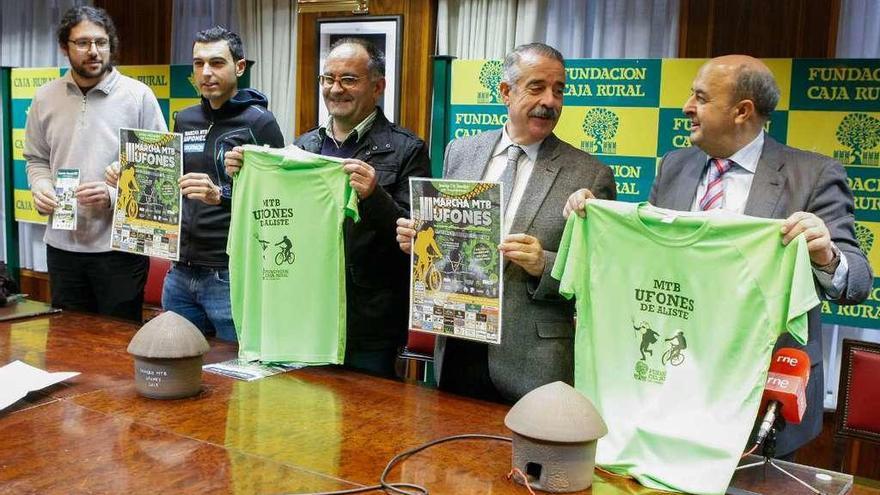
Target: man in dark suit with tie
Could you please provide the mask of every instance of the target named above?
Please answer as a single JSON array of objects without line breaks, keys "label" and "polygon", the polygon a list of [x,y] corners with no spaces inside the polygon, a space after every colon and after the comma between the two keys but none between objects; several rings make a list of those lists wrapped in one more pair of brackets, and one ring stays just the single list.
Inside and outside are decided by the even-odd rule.
[{"label": "man in dark suit with tie", "polygon": [[[758,217],[785,219],[781,231],[781,243],[786,244],[802,232],[806,239],[818,295],[841,304],[857,304],[866,298],[872,286],[871,268],[855,237],[852,194],[847,184],[845,168],[828,157],[784,146],[765,133],[763,129],[779,99],[779,89],[769,69],[759,60],[742,54],[714,58],[702,66],[693,82],[692,93],[682,110],[691,119],[691,148],[669,152],[662,160],[648,200],[656,206],[683,211],[696,211],[720,208]],[[776,453],[781,457],[791,457],[795,450],[819,434],[822,428],[824,385],[823,380],[820,306],[816,306],[808,314],[809,337],[806,346],[799,346],[787,332],[776,342],[776,347],[805,347],[811,362],[806,413],[800,424],[787,425],[777,438]],[[586,193],[578,192],[571,196],[564,210],[565,217],[573,210],[582,215]]]},{"label": "man in dark suit with tie", "polygon": [[[509,118],[504,128],[453,141],[447,146],[444,161],[444,177],[453,179],[497,181],[502,183],[505,197],[505,237],[499,247],[504,257],[503,277],[502,342],[493,346],[459,339],[439,337],[435,352],[435,367],[440,389],[488,400],[511,402],[538,386],[558,380],[573,383],[573,304],[558,295],[559,282],[550,276],[565,222],[558,214],[559,208],[570,194],[579,188],[589,188],[599,198],[614,199],[616,192],[612,171],[590,155],[558,139],[553,133],[561,112],[565,81],[564,60],[557,50],[540,42],[516,47],[504,60],[504,77],[499,87]],[[404,251],[409,252],[414,234],[411,220],[400,218],[398,222],[398,241]]]}]

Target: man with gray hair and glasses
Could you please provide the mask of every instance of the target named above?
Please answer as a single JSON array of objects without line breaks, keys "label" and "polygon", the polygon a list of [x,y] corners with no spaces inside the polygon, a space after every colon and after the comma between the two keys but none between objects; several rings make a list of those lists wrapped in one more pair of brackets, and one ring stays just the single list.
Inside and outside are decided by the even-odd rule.
[{"label": "man with gray hair and glasses", "polygon": [[77,217],[75,230],[53,229],[51,219],[45,233],[52,305],[64,309],[91,312],[140,321],[144,287],[147,279],[148,257],[110,250],[110,238],[115,190],[108,188],[103,179],[105,168],[117,159],[119,146],[118,132],[121,127],[163,131],[168,129],[155,96],[147,86],[118,72],[111,64],[118,47],[117,32],[112,20],[104,10],[87,6],[70,8],[62,17],[57,32],[60,49],[69,60],[71,69],[62,77],[46,84],[38,89],[28,111],[24,155],[35,207],[41,215],[51,215],[60,205],[53,186],[59,169],[78,169],[80,184],[76,189]]},{"label": "man with gray hair and glasses", "polygon": [[[504,238],[500,248],[504,258],[503,275],[502,342],[496,346],[459,339],[439,337],[435,350],[435,368],[440,389],[486,400],[512,403],[537,386],[556,381],[573,382],[573,303],[559,296],[559,282],[550,276],[565,223],[559,212],[569,195],[580,188],[599,198],[615,199],[616,191],[612,171],[592,156],[560,140],[552,133],[561,115],[566,81],[563,56],[555,49],[539,42],[517,47],[505,57],[503,79],[498,88],[508,111],[508,120],[504,128],[452,141],[447,145],[444,162],[444,177],[454,179],[496,181],[503,183],[505,195]],[[402,218],[398,221],[397,238],[403,252],[410,252],[415,232],[410,218]]]},{"label": "man with gray hair and glasses", "polygon": [[[359,196],[360,223],[346,219],[344,229],[346,271],[347,327],[345,366],[392,378],[398,348],[405,343],[408,327],[409,259],[398,249],[395,240],[395,222],[398,217],[409,215],[409,178],[430,176],[430,163],[425,143],[411,132],[388,121],[378,103],[385,90],[385,56],[370,42],[360,38],[342,38],[332,45],[318,82],[330,120],[298,137],[293,144],[310,152],[344,158],[344,169],[350,176],[350,183]],[[226,170],[231,176],[243,166],[241,148],[226,153]]]}]

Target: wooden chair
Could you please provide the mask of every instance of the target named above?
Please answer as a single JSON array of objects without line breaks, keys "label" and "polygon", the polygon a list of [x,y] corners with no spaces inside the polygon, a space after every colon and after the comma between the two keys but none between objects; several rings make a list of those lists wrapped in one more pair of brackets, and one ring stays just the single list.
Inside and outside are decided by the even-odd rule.
[{"label": "wooden chair", "polygon": [[[880,344],[848,339],[844,339],[842,348],[843,352],[841,366],[836,417],[835,440],[836,446],[835,450],[836,466],[840,471],[854,474],[858,467],[861,442],[880,445],[880,383]],[[849,452],[845,451],[849,443]]]},{"label": "wooden chair", "polygon": [[159,314],[162,310],[162,304],[161,299],[164,279],[170,267],[171,263],[169,260],[155,257],[150,257],[150,263],[147,282],[145,287],[143,309],[144,317],[144,321],[151,319]]}]

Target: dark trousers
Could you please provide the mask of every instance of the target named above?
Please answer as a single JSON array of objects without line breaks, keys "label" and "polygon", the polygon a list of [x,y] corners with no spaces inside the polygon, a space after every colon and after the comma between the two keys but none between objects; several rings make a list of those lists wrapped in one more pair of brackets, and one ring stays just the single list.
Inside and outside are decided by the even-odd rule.
[{"label": "dark trousers", "polygon": [[438,387],[441,390],[482,400],[500,403],[507,402],[495,386],[491,379],[488,363],[488,344],[454,338],[446,338],[442,370]]},{"label": "dark trousers", "polygon": [[82,253],[66,251],[47,245],[47,261],[50,280],[52,305],[62,309],[96,313],[140,322],[142,318],[142,303],[149,265],[149,257],[115,251],[96,253]]},{"label": "dark trousers", "polygon": [[345,355],[344,366],[348,368],[378,376],[389,378],[396,378],[395,369],[395,363],[398,352],[396,348],[372,350],[353,350],[347,347]]}]

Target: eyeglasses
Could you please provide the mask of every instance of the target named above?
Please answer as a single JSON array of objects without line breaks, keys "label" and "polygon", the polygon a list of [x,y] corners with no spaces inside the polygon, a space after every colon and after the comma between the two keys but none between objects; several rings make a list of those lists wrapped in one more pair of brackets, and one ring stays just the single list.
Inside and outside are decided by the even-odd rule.
[{"label": "eyeglasses", "polygon": [[338,77],[330,75],[323,74],[318,77],[319,84],[326,89],[332,88],[334,84],[338,81],[341,87],[345,89],[350,89],[355,88],[361,77],[351,76],[342,76]]},{"label": "eyeglasses", "polygon": [[103,38],[99,38],[97,39],[86,39],[68,40],[68,42],[74,44],[75,48],[79,51],[84,52],[89,51],[93,43],[98,51],[107,51],[110,47],[110,43],[109,39]]}]

